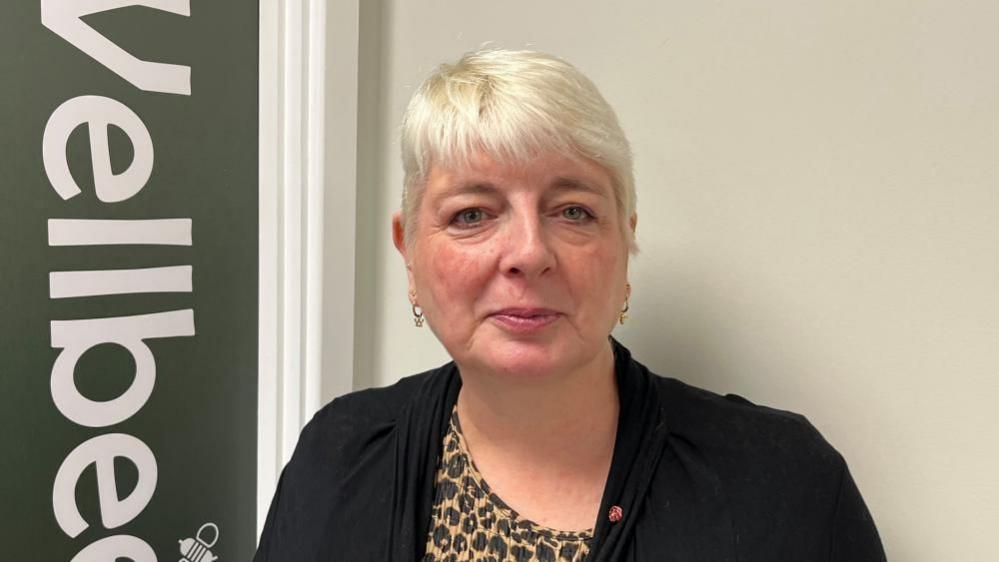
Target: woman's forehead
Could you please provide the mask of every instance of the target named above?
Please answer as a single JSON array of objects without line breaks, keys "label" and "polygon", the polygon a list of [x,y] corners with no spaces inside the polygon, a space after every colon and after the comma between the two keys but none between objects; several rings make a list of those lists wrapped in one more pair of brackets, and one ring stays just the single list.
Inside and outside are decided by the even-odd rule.
[{"label": "woman's forehead", "polygon": [[427,179],[427,188],[441,195],[449,195],[453,193],[479,193],[504,189],[513,184],[547,188],[557,191],[581,191],[603,196],[612,196],[612,177],[605,167],[591,160],[577,156],[570,156],[555,152],[548,152],[523,160],[502,160],[483,152],[473,153],[466,163],[455,163],[450,165],[432,164]]}]

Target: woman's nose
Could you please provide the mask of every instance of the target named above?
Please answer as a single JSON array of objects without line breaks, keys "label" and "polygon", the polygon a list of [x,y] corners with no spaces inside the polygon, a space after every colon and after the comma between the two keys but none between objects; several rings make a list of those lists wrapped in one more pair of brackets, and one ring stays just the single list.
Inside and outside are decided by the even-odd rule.
[{"label": "woman's nose", "polygon": [[552,269],[555,264],[555,256],[550,245],[550,241],[544,227],[543,218],[535,214],[518,216],[506,224],[507,232],[504,238],[504,246],[501,251],[500,267],[503,273],[531,278],[540,276]]}]

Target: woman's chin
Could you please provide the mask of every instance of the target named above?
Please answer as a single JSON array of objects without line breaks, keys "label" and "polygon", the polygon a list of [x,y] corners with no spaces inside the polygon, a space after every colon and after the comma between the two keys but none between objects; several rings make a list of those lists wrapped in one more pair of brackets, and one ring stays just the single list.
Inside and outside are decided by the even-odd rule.
[{"label": "woman's chin", "polygon": [[482,367],[491,372],[508,376],[529,379],[541,378],[552,375],[567,368],[569,359],[564,342],[543,338],[520,339],[516,338],[501,338],[487,343],[480,355]]},{"label": "woman's chin", "polygon": [[474,372],[529,381],[547,380],[578,368],[590,360],[599,349],[599,342],[588,342],[580,338],[563,317],[543,329],[527,331],[510,330],[501,323],[487,322],[479,325],[472,336],[464,340],[441,340],[459,365]]}]

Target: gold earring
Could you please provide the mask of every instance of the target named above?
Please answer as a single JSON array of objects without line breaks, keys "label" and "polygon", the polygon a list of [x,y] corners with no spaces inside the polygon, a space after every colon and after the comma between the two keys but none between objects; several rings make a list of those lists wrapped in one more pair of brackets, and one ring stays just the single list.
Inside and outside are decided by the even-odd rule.
[{"label": "gold earring", "polygon": [[424,315],[422,311],[416,303],[416,295],[414,290],[409,293],[411,304],[411,308],[414,321],[415,327],[419,328],[423,326],[424,322]]},{"label": "gold earring", "polygon": [[626,300],[624,308],[620,311],[619,316],[619,324],[623,325],[628,317],[627,313],[630,307],[630,303],[631,287],[630,283],[626,283]]}]

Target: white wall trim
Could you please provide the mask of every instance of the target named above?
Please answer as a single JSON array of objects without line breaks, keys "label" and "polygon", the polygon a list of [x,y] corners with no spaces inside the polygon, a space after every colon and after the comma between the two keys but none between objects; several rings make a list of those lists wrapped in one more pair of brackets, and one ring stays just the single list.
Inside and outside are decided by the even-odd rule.
[{"label": "white wall trim", "polygon": [[279,295],[280,301],[280,421],[280,460],[285,462],[289,459],[302,423],[304,400],[304,380],[307,374],[303,372],[305,351],[304,328],[304,285],[308,278],[302,275],[307,265],[303,260],[307,241],[303,231],[307,221],[305,202],[307,194],[305,163],[305,141],[303,134],[305,85],[306,75],[304,46],[303,0],[285,0],[281,2],[282,13],[280,32],[281,53],[278,82],[281,86],[279,97],[281,135],[278,139],[281,201],[281,243]]},{"label": "white wall trim", "polygon": [[312,415],[322,404],[323,345],[324,243],[325,198],[326,116],[326,45],[327,41],[326,0],[308,0],[307,5],[307,42],[304,65],[306,72],[299,83],[304,86],[305,110],[307,116],[304,161],[306,172],[305,196],[306,232],[305,240],[306,256],[303,278],[305,282],[305,338],[304,361],[305,375],[302,401],[303,417]]},{"label": "white wall trim", "polygon": [[[259,154],[259,324],[257,528],[259,537],[281,469],[290,458],[302,427],[325,401],[352,388],[354,238],[356,179],[357,0],[335,3],[328,14],[326,0],[260,0]],[[333,148],[347,148],[346,158],[337,157],[336,174],[326,168],[331,149],[327,142],[327,107],[338,107]],[[332,39],[344,47],[335,65],[342,76],[329,76],[326,54]],[[324,317],[335,310],[337,324],[348,326],[348,332],[324,332]],[[326,270],[338,274],[332,291],[324,281]],[[337,100],[327,99],[327,81],[336,86]],[[353,116],[343,114],[344,95]],[[336,236],[334,245],[325,243],[329,235]],[[337,29],[331,38],[328,28],[330,22]],[[328,353],[331,341],[337,346]]]},{"label": "white wall trim", "polygon": [[280,280],[279,252],[280,198],[279,161],[278,157],[280,112],[279,103],[281,90],[277,84],[280,66],[280,8],[278,0],[261,0],[259,4],[259,74],[258,78],[259,114],[259,162],[259,193],[258,336],[257,488],[257,534],[259,538],[280,469],[279,420],[280,409],[279,330],[278,314],[280,299],[277,292]]}]

